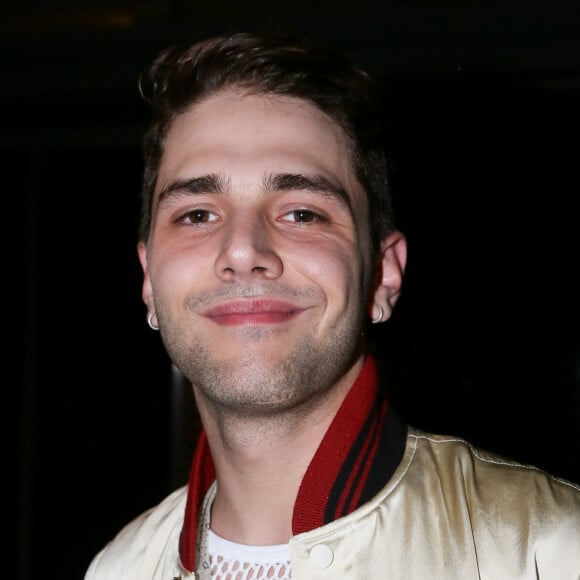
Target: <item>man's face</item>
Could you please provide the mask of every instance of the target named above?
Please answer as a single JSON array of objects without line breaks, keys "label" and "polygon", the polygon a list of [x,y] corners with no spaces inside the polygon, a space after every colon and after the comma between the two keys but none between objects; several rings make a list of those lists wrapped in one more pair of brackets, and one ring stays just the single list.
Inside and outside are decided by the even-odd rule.
[{"label": "man's face", "polygon": [[154,196],[150,240],[138,250],[144,270],[143,298],[151,310],[155,309],[166,349],[177,366],[208,401],[244,413],[263,413],[275,409],[295,407],[329,391],[336,383],[353,380],[362,363],[362,334],[369,307],[369,285],[372,279],[366,195],[354,174],[348,142],[341,128],[317,108],[302,100],[278,96],[249,95],[236,91],[226,91],[206,99],[175,119],[167,135]]}]

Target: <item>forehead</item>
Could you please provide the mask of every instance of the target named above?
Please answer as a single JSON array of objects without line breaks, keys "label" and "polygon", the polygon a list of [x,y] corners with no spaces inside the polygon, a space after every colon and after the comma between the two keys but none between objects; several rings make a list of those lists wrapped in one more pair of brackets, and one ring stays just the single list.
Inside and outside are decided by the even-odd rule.
[{"label": "forehead", "polygon": [[201,172],[232,173],[231,178],[250,179],[253,171],[270,172],[275,171],[319,173],[344,185],[346,190],[354,192],[360,188],[353,169],[350,142],[345,132],[334,120],[311,103],[297,98],[275,95],[260,95],[244,93],[239,90],[227,90],[211,96],[192,106],[173,120],[165,139],[156,190],[162,189],[169,180],[191,177],[191,173]]}]

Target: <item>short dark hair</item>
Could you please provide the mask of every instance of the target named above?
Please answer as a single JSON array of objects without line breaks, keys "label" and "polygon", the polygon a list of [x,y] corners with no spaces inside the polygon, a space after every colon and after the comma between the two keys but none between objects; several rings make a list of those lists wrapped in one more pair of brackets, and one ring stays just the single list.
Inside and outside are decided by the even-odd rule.
[{"label": "short dark hair", "polygon": [[152,214],[152,200],[165,138],[173,120],[191,106],[225,89],[238,88],[253,94],[270,94],[288,96],[309,101],[335,121],[344,131],[350,143],[353,164],[357,177],[366,192],[369,207],[370,223],[369,233],[373,251],[377,251],[384,236],[395,228],[387,176],[387,166],[377,88],[368,74],[351,64],[345,57],[323,48],[285,37],[263,36],[247,33],[239,33],[209,38],[184,47],[173,46],[161,52],[141,78],[140,87],[142,96],[152,107],[153,118],[143,140],[144,169],[142,195],[142,207],[139,231],[140,239],[146,240],[150,233]]}]

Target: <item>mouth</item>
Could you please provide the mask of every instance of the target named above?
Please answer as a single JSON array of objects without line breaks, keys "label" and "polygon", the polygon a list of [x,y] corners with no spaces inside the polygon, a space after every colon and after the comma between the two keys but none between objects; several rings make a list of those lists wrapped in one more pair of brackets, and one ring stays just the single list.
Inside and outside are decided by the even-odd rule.
[{"label": "mouth", "polygon": [[306,310],[306,309],[284,301],[272,299],[248,299],[246,300],[237,300],[218,305],[209,309],[202,313],[203,316],[215,323],[222,326],[231,326],[238,325],[251,326],[267,324],[278,324],[286,322],[297,316]]}]

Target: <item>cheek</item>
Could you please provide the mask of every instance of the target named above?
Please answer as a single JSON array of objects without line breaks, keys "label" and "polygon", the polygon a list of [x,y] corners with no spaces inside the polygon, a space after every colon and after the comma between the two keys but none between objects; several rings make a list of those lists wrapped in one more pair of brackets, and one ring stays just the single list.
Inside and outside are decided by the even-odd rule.
[{"label": "cheek", "polygon": [[181,294],[185,294],[191,291],[197,280],[207,279],[206,274],[201,272],[203,260],[199,256],[204,254],[196,254],[191,252],[177,251],[173,248],[160,248],[153,253],[149,267],[152,286],[157,299],[162,299],[166,297],[177,297]]},{"label": "cheek", "polygon": [[292,256],[293,269],[306,277],[314,284],[322,289],[329,302],[339,303],[343,309],[351,299],[358,299],[357,290],[359,286],[358,278],[360,278],[361,264],[356,253],[335,248],[329,249],[322,245],[313,244],[304,251]]}]

